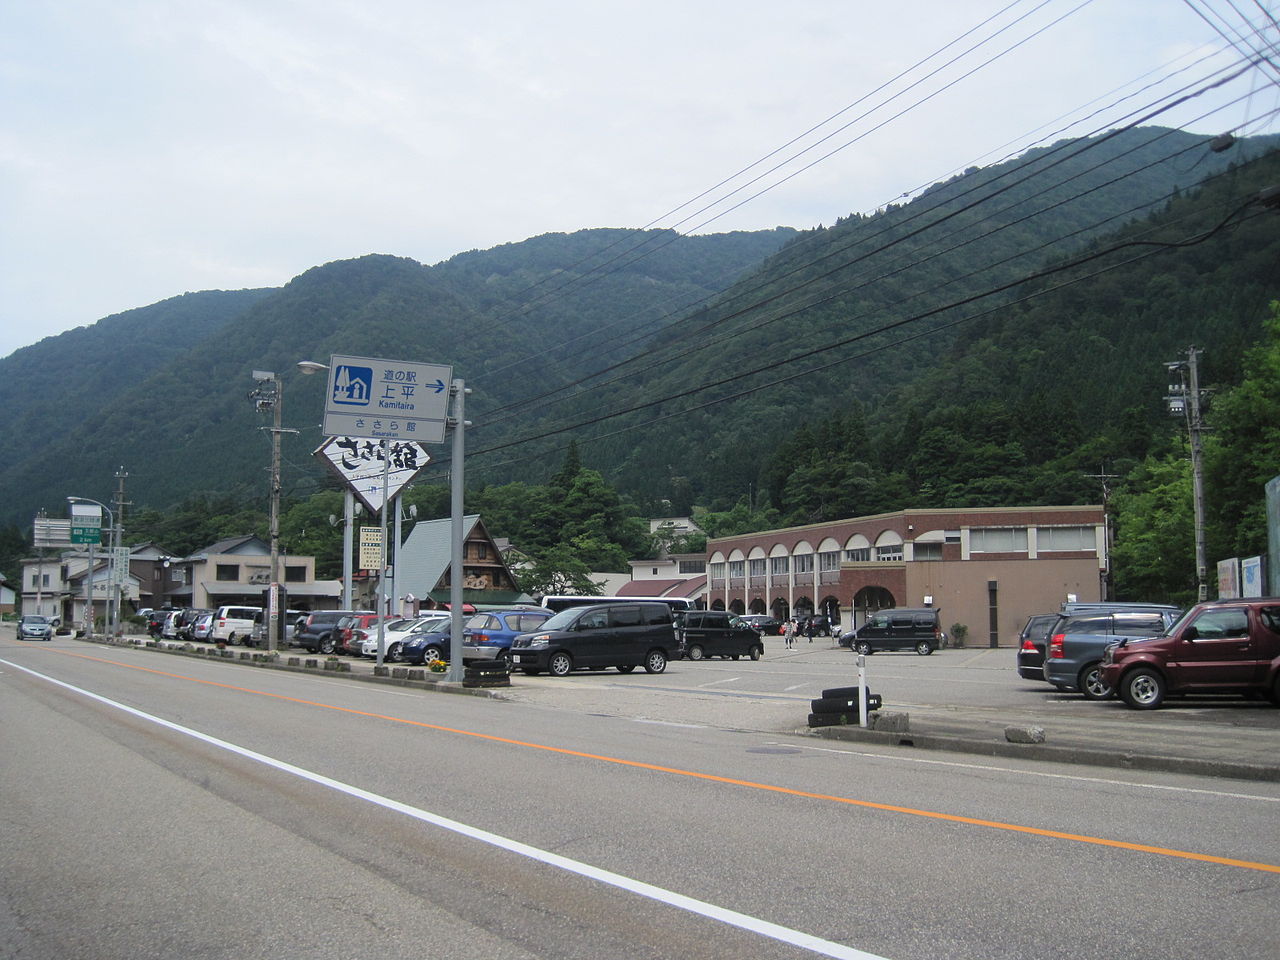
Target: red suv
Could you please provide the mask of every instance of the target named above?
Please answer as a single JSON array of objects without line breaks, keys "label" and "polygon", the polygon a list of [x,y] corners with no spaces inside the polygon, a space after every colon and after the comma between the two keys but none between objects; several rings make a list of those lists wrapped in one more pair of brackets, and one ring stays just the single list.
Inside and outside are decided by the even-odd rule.
[{"label": "red suv", "polygon": [[1210,601],[1193,607],[1162,635],[1148,639],[1123,639],[1106,650],[1100,672],[1103,680],[1133,709],[1156,709],[1170,693],[1238,693],[1244,695],[1265,694],[1280,707],[1280,598]]}]

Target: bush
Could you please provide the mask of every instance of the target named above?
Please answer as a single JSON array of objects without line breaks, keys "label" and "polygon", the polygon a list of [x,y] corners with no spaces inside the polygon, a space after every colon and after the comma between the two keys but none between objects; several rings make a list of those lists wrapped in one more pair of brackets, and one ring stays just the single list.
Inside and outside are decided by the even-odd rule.
[{"label": "bush", "polygon": [[950,645],[956,648],[965,648],[968,631],[968,627],[960,623],[953,623],[950,628]]}]

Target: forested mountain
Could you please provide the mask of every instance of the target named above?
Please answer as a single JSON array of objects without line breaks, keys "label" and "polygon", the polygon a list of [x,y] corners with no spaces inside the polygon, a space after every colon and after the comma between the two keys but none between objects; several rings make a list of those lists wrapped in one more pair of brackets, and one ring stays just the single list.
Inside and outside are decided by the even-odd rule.
[{"label": "forested mountain", "polygon": [[[1195,344],[1207,348],[1204,382],[1227,387],[1239,381],[1243,351],[1259,340],[1270,301],[1280,296],[1280,219],[1254,200],[1280,177],[1276,137],[1254,138],[1220,154],[1202,137],[1155,127],[1057,143],[989,168],[969,170],[907,202],[823,228],[687,237],[664,231],[586,230],[464,253],[431,267],[385,255],[316,266],[279,290],[187,295],[28,347],[0,362],[0,385],[37,428],[0,469],[1,521],[26,525],[40,505],[60,515],[66,493],[108,499],[114,469],[125,466],[134,507],[165,508],[195,495],[264,506],[270,440],[245,397],[255,368],[283,374],[285,423],[302,431],[285,439],[285,494],[291,500],[331,484],[308,455],[320,440],[321,382],[295,376],[295,362],[336,353],[451,363],[470,388],[467,477],[477,503],[485,502],[484,485],[549,481],[575,441],[582,459],[648,515],[733,510],[723,524],[796,523],[908,507],[1097,502],[1102,492],[1094,473],[1125,474],[1145,458],[1175,449],[1177,426],[1163,414],[1164,364]],[[36,399],[48,382],[41,362],[75,361],[94,371],[51,402]],[[446,476],[448,451],[443,444],[425,482]]]},{"label": "forested mountain", "polygon": [[[111,317],[17,351],[0,362],[0,386],[13,431],[23,433],[0,468],[0,522],[27,526],[37,508],[61,517],[67,494],[109,499],[115,469],[126,467],[129,497],[139,506],[166,507],[191,494],[228,494],[256,499],[263,497],[270,438],[258,428],[266,425],[246,400],[254,370],[277,370],[284,377],[286,423],[303,428],[301,438],[286,437],[286,481],[306,492],[324,477],[307,454],[318,444],[323,390],[320,381],[296,378],[295,362],[340,353],[452,363],[481,396],[507,400],[526,384],[559,384],[605,360],[608,346],[570,352],[564,361],[545,349],[608,327],[619,342],[723,289],[795,235],[795,230],[780,229],[685,238],[668,231],[586,230],[570,235],[554,234],[458,256],[431,268],[403,258],[375,255],[313,268],[279,289],[191,294]],[[612,260],[607,273],[592,274],[593,258]]]}]

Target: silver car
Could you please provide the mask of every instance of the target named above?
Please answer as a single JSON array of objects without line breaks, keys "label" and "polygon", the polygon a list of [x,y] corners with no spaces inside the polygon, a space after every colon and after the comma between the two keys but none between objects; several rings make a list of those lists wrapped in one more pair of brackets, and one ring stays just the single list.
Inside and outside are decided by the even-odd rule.
[{"label": "silver car", "polygon": [[28,639],[37,640],[51,640],[53,635],[53,625],[50,618],[38,615],[23,615],[19,621],[17,632],[17,639],[22,640]]}]

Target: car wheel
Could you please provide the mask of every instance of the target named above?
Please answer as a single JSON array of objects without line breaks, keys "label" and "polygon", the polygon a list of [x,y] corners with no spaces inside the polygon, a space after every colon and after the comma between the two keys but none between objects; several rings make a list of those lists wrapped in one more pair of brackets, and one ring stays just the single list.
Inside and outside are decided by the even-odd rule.
[{"label": "car wheel", "polygon": [[625,664],[621,665],[618,665],[616,669],[621,673],[628,674],[634,671],[636,668],[636,664]]},{"label": "car wheel", "polygon": [[317,647],[319,652],[324,655],[333,655],[335,651],[335,642],[332,636],[327,636],[320,640]]},{"label": "car wheel", "polygon": [[1163,701],[1166,689],[1165,681],[1160,674],[1150,668],[1138,668],[1126,675],[1121,682],[1120,692],[1125,703],[1133,709],[1148,710],[1157,708]]},{"label": "car wheel", "polygon": [[552,655],[548,663],[548,671],[552,676],[561,677],[567,676],[573,670],[573,664],[572,659],[568,653],[561,651]]},{"label": "car wheel", "polygon": [[757,645],[752,647],[749,653],[750,659],[754,661],[760,660],[763,654],[763,650],[762,647]]},{"label": "car wheel", "polygon": [[1078,688],[1086,699],[1098,701],[1111,698],[1114,692],[1110,686],[1103,681],[1100,672],[1100,663],[1094,663],[1085,666],[1081,671],[1078,678]]},{"label": "car wheel", "polygon": [[227,641],[228,646],[235,646],[237,643],[236,633],[232,632],[228,634]]},{"label": "car wheel", "polygon": [[698,661],[703,659],[704,653],[703,648],[697,644],[693,644],[688,648],[687,655],[690,660]]},{"label": "car wheel", "polygon": [[665,671],[667,664],[667,656],[660,650],[651,650],[646,656],[644,664],[645,670],[651,674],[659,674]]},{"label": "car wheel", "polygon": [[397,642],[391,645],[385,652],[384,656],[384,660],[388,662],[397,663],[401,662],[402,658],[401,653],[401,644]]},{"label": "car wheel", "polygon": [[854,643],[853,647],[856,653],[860,655],[869,655],[873,653],[873,650],[869,642],[861,640]]},{"label": "car wheel", "polygon": [[508,673],[512,671],[513,664],[512,655],[509,649],[502,651],[497,659],[502,661]]},{"label": "car wheel", "polygon": [[932,643],[928,641],[920,641],[915,648],[918,655],[923,656],[931,655],[934,649]]},{"label": "car wheel", "polygon": [[444,661],[447,659],[442,649],[437,645],[432,644],[426,647],[423,652],[424,662],[429,664],[432,660],[439,660]]}]

